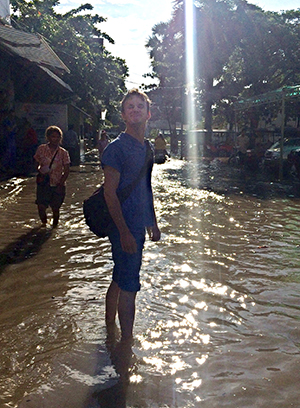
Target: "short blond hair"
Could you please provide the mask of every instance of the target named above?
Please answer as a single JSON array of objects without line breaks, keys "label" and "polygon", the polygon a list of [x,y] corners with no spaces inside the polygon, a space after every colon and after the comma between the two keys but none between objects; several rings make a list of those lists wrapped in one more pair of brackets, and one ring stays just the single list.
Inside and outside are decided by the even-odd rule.
[{"label": "short blond hair", "polygon": [[147,94],[141,91],[137,88],[134,88],[128,91],[128,92],[123,98],[121,102],[121,110],[122,114],[124,111],[124,107],[125,103],[129,98],[133,96],[137,96],[141,99],[146,102],[147,108],[147,112],[149,113],[150,111],[151,101],[147,95]]},{"label": "short blond hair", "polygon": [[60,137],[62,141],[63,134],[62,130],[57,126],[50,126],[46,129],[45,134],[45,136],[48,141],[50,135],[54,133],[58,133],[60,136]]}]

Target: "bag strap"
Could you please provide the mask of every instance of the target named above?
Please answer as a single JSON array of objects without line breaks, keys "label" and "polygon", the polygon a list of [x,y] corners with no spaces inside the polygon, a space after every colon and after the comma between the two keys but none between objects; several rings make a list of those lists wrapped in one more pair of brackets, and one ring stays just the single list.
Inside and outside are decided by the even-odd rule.
[{"label": "bag strap", "polygon": [[49,165],[49,169],[51,169],[51,167],[56,156],[58,152],[59,148],[58,148],[53,156]]},{"label": "bag strap", "polygon": [[129,185],[124,188],[119,192],[118,193],[118,197],[120,201],[120,203],[124,202],[130,195],[131,193],[138,184],[140,181],[146,174],[148,170],[153,163],[153,153],[149,140],[145,139],[146,149],[145,161],[136,179],[132,181]]}]

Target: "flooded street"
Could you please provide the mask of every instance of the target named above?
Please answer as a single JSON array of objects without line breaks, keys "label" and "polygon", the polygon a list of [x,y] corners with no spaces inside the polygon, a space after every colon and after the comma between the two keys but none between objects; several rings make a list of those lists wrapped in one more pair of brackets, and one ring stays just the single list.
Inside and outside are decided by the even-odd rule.
[{"label": "flooded street", "polygon": [[[276,408],[299,407],[300,355],[300,332],[299,321],[300,299],[300,199],[290,196],[246,194],[239,186],[220,187],[214,178],[218,172],[208,175],[204,167],[173,159],[165,164],[154,166],[153,183],[158,220],[162,231],[162,240],[158,243],[146,242],[141,276],[142,288],[137,297],[137,312],[134,332],[135,338],[129,370],[130,382],[125,392],[120,390],[118,371],[107,347],[104,319],[104,297],[110,281],[113,264],[108,240],[98,238],[90,232],[83,219],[82,203],[102,181],[102,170],[96,165],[88,164],[73,168],[68,180],[66,200],[61,210],[61,221],[57,229],[40,229],[35,203],[35,178],[15,179],[0,183],[0,248],[2,252],[0,260],[0,408],[109,408],[113,407],[166,408],[254,408]],[[266,185],[260,185],[260,192],[266,192]]]}]

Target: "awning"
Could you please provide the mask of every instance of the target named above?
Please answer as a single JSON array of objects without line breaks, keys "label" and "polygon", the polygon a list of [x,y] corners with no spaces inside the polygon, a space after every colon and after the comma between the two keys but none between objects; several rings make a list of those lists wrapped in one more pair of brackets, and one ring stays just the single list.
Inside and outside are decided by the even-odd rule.
[{"label": "awning", "polygon": [[70,106],[76,110],[81,113],[85,116],[91,118],[91,115],[90,115],[78,107],[71,103]]},{"label": "awning", "polygon": [[31,62],[36,63],[41,66],[45,66],[53,70],[58,73],[62,71],[66,72],[70,72],[66,65],[59,58],[43,38],[41,35],[36,35],[12,28],[11,26],[4,26],[0,24],[0,48],[14,56],[18,56]]},{"label": "awning", "polygon": [[60,85],[64,87],[71,92],[73,92],[72,88],[60,78],[51,71],[45,67],[41,66],[38,67],[40,68],[44,71],[53,79],[57,81]]},{"label": "awning", "polygon": [[[15,62],[24,67],[22,72],[16,74],[19,79],[24,79],[17,82],[28,85],[29,80],[32,84],[30,91],[33,96],[35,91],[34,86],[43,87],[43,81],[47,80],[50,77],[54,86],[62,91],[74,92],[69,85],[61,79],[59,75],[71,72],[55,53],[42,37],[42,36],[33,34],[18,30],[6,25],[4,26],[0,24],[0,53],[9,56]],[[41,81],[38,78],[40,75]]]},{"label": "awning", "polygon": [[249,98],[243,99],[234,103],[233,105],[235,110],[244,110],[254,106],[271,103],[277,102],[281,102],[283,98],[288,99],[295,97],[300,96],[300,85],[295,86],[291,86],[283,87],[279,89],[273,91]]}]

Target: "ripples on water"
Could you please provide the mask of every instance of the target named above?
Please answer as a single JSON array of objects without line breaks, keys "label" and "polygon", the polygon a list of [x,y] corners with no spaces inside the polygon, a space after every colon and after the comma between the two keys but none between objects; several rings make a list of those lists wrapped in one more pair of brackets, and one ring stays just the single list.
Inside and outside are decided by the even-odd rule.
[{"label": "ripples on water", "polygon": [[[1,388],[0,407],[73,408],[84,406],[93,390],[107,390],[107,397],[97,406],[123,408],[126,398],[128,407],[241,407],[298,407],[298,398],[300,333],[299,328],[299,201],[290,199],[262,199],[244,195],[238,188],[235,194],[225,194],[203,188],[204,169],[178,160],[154,167],[154,187],[157,212],[163,239],[158,243],[146,242],[142,275],[142,289],[137,298],[134,356],[130,369],[130,383],[122,402],[114,403],[118,374],[105,344],[106,334],[104,323],[104,297],[110,281],[112,263],[108,241],[95,238],[83,223],[82,202],[101,180],[102,172],[98,167],[82,166],[71,173],[66,201],[62,209],[61,224],[57,230],[39,231],[34,201],[34,180],[16,179],[9,183],[3,183],[0,191],[1,221],[0,244],[3,249],[0,280],[1,328]],[[19,241],[22,234],[29,238]]]}]

